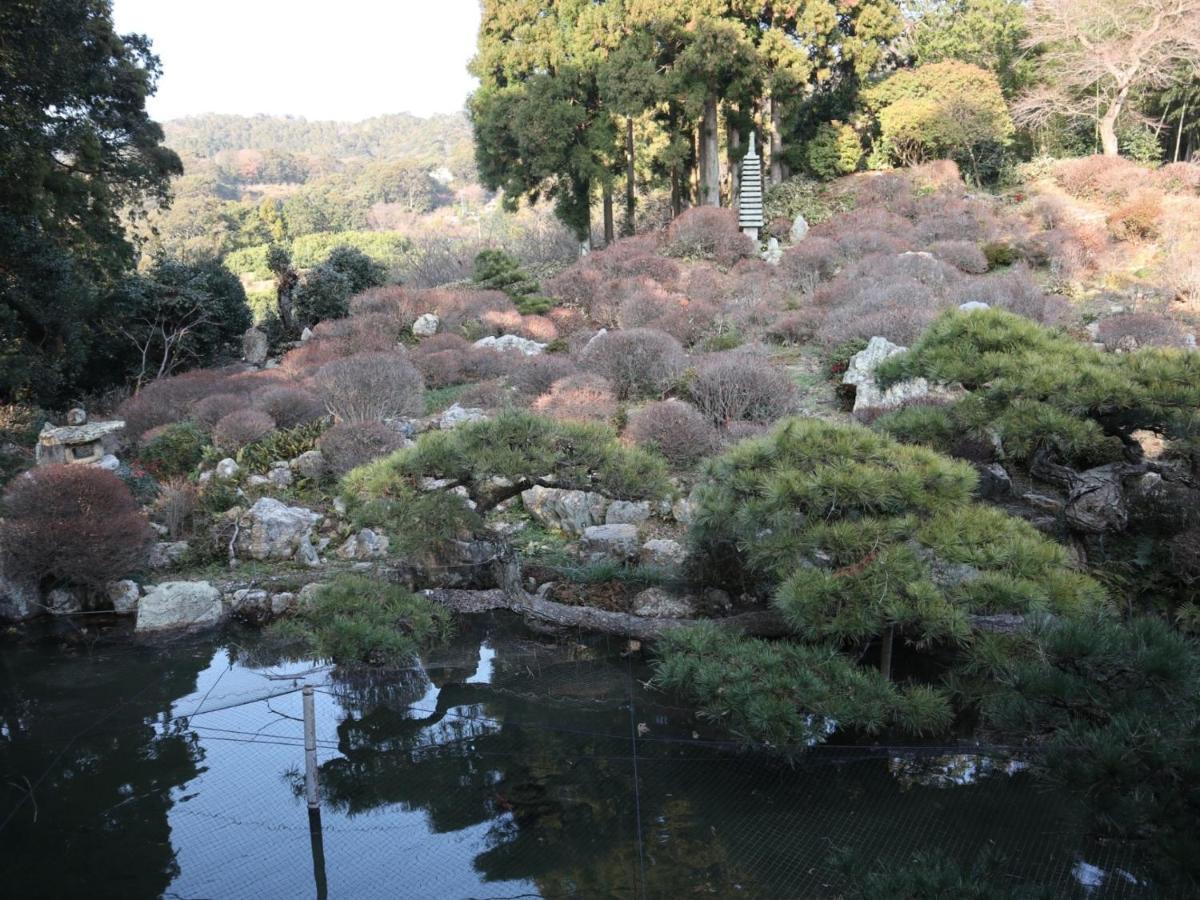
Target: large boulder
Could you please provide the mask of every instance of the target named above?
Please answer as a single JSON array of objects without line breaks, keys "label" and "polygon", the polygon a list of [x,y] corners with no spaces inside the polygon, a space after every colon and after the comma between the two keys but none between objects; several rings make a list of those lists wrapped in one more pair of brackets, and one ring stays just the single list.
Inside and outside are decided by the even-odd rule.
[{"label": "large boulder", "polygon": [[640,555],[642,563],[646,565],[663,568],[669,568],[679,566],[686,560],[687,552],[685,548],[676,541],[668,539],[650,539],[642,546]]},{"label": "large boulder", "polygon": [[311,549],[311,531],[322,519],[321,515],[302,507],[291,507],[273,498],[263,496],[242,516],[236,547],[240,556],[258,560],[280,560],[293,558],[305,545]]},{"label": "large boulder", "polygon": [[476,421],[487,420],[487,413],[482,408],[467,408],[455,403],[439,415],[437,421],[437,427],[441,430],[449,430],[466,423]]},{"label": "large boulder", "polygon": [[136,613],[139,601],[140,591],[139,585],[134,580],[125,579],[109,583],[106,587],[106,594],[112,605],[114,613],[121,615],[130,615]]},{"label": "large boulder", "polygon": [[190,548],[188,541],[160,541],[152,545],[148,560],[148,567],[154,571],[161,571],[171,569],[186,555]]},{"label": "large boulder", "polygon": [[897,354],[905,352],[907,348],[895,344],[882,337],[877,336],[872,338],[865,349],[851,357],[848,368],[843,377],[843,384],[854,386],[856,390],[853,411],[857,412],[869,409],[889,410],[900,408],[916,400],[935,399],[950,401],[959,399],[965,392],[960,388],[953,388],[942,385],[932,385],[923,377],[904,380],[884,389],[879,386],[876,379],[877,368],[887,359]]},{"label": "large boulder", "polygon": [[805,217],[801,214],[797,214],[792,224],[790,231],[790,239],[792,243],[797,243],[805,238],[809,231],[809,225]]},{"label": "large boulder", "polygon": [[0,621],[21,621],[35,617],[44,611],[41,604],[41,596],[36,584],[29,579],[18,577],[11,577],[0,572]]},{"label": "large boulder", "polygon": [[240,471],[240,467],[234,458],[225,458],[218,462],[213,473],[219,481],[232,481],[236,479]]},{"label": "large boulder", "polygon": [[649,519],[651,514],[650,505],[647,501],[635,501],[615,500],[609,506],[605,515],[605,524],[629,524],[638,525]]},{"label": "large boulder", "polygon": [[580,549],[585,556],[593,560],[608,558],[619,560],[630,560],[638,558],[640,547],[637,527],[631,524],[606,524],[589,527],[585,529],[580,540]]},{"label": "large boulder", "polygon": [[414,322],[411,329],[414,336],[419,337],[428,337],[436,334],[440,325],[440,318],[436,315],[429,312],[418,317]]},{"label": "large boulder", "polygon": [[137,610],[136,631],[143,632],[207,627],[219,624],[223,617],[224,609],[220,592],[217,588],[205,581],[177,581],[163,583],[153,587],[139,602]]},{"label": "large boulder", "polygon": [[611,501],[597,493],[536,486],[521,493],[521,499],[525,509],[536,521],[548,527],[560,530],[572,536],[580,536],[588,527],[604,523],[606,511]]},{"label": "large boulder", "polygon": [[368,528],[364,528],[355,534],[350,536],[336,551],[336,555],[341,559],[354,560],[363,560],[381,558],[387,555],[389,544],[389,539]]},{"label": "large boulder", "polygon": [[632,611],[635,615],[652,618],[692,618],[695,614],[695,607],[691,598],[673,594],[661,588],[653,587],[642,591],[633,598]]},{"label": "large boulder", "polygon": [[310,450],[301,454],[290,462],[290,466],[300,477],[314,480],[318,480],[326,474],[328,466],[324,456],[320,450]]},{"label": "large boulder", "polygon": [[266,362],[269,350],[269,343],[267,334],[258,328],[252,327],[243,334],[243,357],[246,362],[252,365],[261,366]]},{"label": "large boulder", "polygon": [[512,334],[506,334],[499,337],[489,336],[476,341],[473,346],[477,348],[490,349],[498,351],[517,351],[526,356],[540,355],[544,351],[547,345]]}]

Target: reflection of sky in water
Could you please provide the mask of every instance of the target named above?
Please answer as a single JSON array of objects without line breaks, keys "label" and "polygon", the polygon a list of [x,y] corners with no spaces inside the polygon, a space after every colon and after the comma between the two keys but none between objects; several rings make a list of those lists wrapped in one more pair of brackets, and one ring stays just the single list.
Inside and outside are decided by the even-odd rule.
[{"label": "reflection of sky in water", "polygon": [[466,679],[467,684],[491,684],[493,672],[493,662],[497,653],[487,640],[481,642],[478,665],[476,671],[473,675]]},{"label": "reflection of sky in water", "polygon": [[1079,859],[1072,870],[1072,876],[1083,889],[1085,895],[1090,896],[1097,893],[1109,879],[1110,875],[1134,886],[1139,884],[1138,879],[1130,873],[1120,868],[1108,871]]}]

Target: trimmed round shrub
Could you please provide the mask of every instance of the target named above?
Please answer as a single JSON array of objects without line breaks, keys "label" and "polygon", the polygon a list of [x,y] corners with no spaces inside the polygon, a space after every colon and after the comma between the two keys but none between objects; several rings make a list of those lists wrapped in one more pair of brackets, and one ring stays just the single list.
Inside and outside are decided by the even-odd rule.
[{"label": "trimmed round shrub", "polygon": [[784,251],[779,266],[779,271],[788,284],[794,287],[807,290],[812,288],[818,282],[832,276],[836,271],[840,257],[838,245],[831,239],[817,235],[812,235]]},{"label": "trimmed round shrub", "polygon": [[669,255],[677,257],[711,259],[721,265],[731,266],[740,259],[755,255],[757,248],[754,240],[740,231],[736,212],[731,209],[706,206],[698,206],[684,211],[668,228],[666,250]]},{"label": "trimmed round shrub", "polygon": [[508,383],[521,394],[528,397],[535,397],[547,392],[555,382],[576,373],[576,366],[567,356],[559,354],[539,354],[525,359],[509,373]]},{"label": "trimmed round shrub", "polygon": [[617,410],[617,404],[610,383],[601,376],[585,373],[567,377],[554,383],[549,392],[538,398],[533,405],[534,411],[560,421],[607,421],[613,418]]},{"label": "trimmed round shrub", "polygon": [[320,369],[314,379],[318,394],[325,403],[327,410],[339,421],[357,422],[376,421],[391,417],[422,415],[424,411],[424,383],[420,373],[402,352],[365,353],[329,363]]},{"label": "trimmed round shrub", "polygon": [[227,393],[219,393],[202,398],[192,405],[190,415],[191,420],[206,429],[211,430],[220,419],[232,412],[245,408],[246,404],[245,398],[239,394]]},{"label": "trimmed round shrub", "polygon": [[630,415],[626,434],[639,445],[656,449],[675,465],[688,466],[711,453],[717,448],[719,441],[716,429],[696,408],[685,402],[673,399],[650,404]]},{"label": "trimmed round shrub", "polygon": [[389,455],[404,446],[404,439],[402,435],[380,422],[345,422],[329,428],[319,439],[317,446],[324,456],[332,472],[339,477],[359,466],[378,458]]},{"label": "trimmed round shrub", "polygon": [[681,344],[674,338],[664,332],[643,328],[609,332],[599,335],[591,341],[582,354],[584,367],[608,379],[620,400],[640,396],[660,396],[675,384],[685,364],[685,355]]},{"label": "trimmed round shrub", "polygon": [[1186,347],[1186,329],[1177,321],[1165,315],[1149,312],[1140,312],[1112,316],[1101,320],[1098,324],[1098,339],[1109,350],[1130,350],[1145,346],[1168,347]]},{"label": "trimmed round shrub", "polygon": [[951,265],[964,273],[975,274],[985,274],[992,266],[988,257],[978,245],[969,241],[951,240],[933,242],[929,247],[929,251],[938,259]]},{"label": "trimmed round shrub", "polygon": [[3,496],[4,518],[0,522],[0,551],[4,559],[4,570],[12,577],[28,578],[45,588],[57,582],[95,588],[138,571],[145,565],[155,534],[128,488],[115,474],[95,467],[76,465],[54,465],[34,469],[11,482]]},{"label": "trimmed round shrub", "polygon": [[701,360],[687,389],[698,409],[712,422],[719,425],[741,420],[766,424],[775,421],[792,410],[796,387],[785,373],[774,367],[765,358],[745,352],[729,352],[710,355]]},{"label": "trimmed round shrub", "polygon": [[286,429],[322,418],[325,414],[324,404],[314,395],[303,389],[281,385],[263,388],[254,397],[254,406],[268,415],[275,421],[278,428]]},{"label": "trimmed round shrub", "polygon": [[193,471],[202,460],[208,441],[204,432],[191,422],[183,422],[151,429],[138,451],[137,457],[144,467],[156,477],[163,478],[186,475]]},{"label": "trimmed round shrub", "polygon": [[231,413],[223,417],[214,427],[212,437],[215,446],[226,452],[232,453],[266,436],[275,429],[276,423],[269,415],[259,409],[245,408]]}]

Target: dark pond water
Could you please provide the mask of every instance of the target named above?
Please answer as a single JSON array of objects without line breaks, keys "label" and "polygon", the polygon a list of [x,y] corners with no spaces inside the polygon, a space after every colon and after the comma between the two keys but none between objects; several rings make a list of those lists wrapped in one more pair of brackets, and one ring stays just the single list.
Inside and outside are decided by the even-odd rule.
[{"label": "dark pond water", "polygon": [[1127,848],[1097,845],[1084,838],[1076,805],[1038,786],[1017,761],[944,753],[888,755],[859,748],[825,748],[794,766],[717,746],[671,698],[647,689],[643,663],[620,656],[620,643],[585,639],[559,642],[530,633],[509,619],[479,617],[463,623],[456,638],[413,669],[370,680],[344,677],[316,661],[262,664],[251,633],[231,632],[150,645],[109,633],[74,641],[13,639],[0,646],[0,890],[6,898],[299,898],[318,896],[313,846],[304,799],[300,685],[315,684],[322,800],[322,854],[327,896],[337,898],[691,897],[834,897],[843,894],[845,877],[830,858],[843,849],[870,865],[903,862],[918,850],[971,863],[988,846],[1005,857],[1004,876],[1032,879],[1064,897],[1154,897]]}]

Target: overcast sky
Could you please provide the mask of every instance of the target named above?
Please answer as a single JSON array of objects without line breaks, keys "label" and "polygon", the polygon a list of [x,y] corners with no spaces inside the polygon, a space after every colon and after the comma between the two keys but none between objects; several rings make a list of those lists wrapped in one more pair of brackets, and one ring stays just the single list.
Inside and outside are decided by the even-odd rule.
[{"label": "overcast sky", "polygon": [[473,52],[479,18],[479,0],[206,0],[200,3],[183,0],[114,0],[114,17],[119,31],[146,33],[164,66],[158,92],[147,104],[154,118],[162,120],[206,112],[292,114],[312,119],[357,120],[385,113],[408,112],[424,116],[461,110],[474,83],[464,69]]}]

